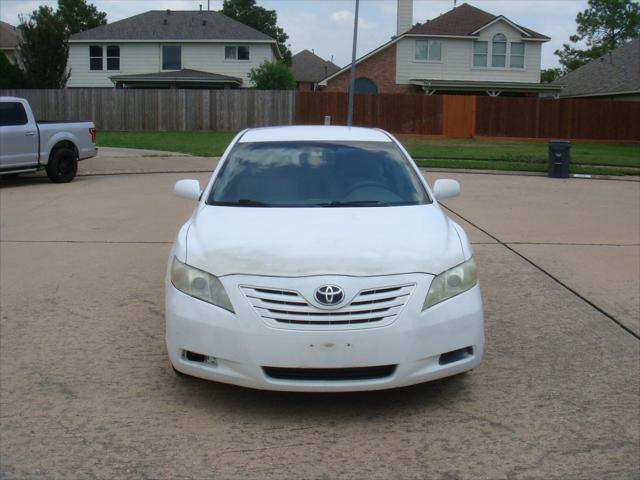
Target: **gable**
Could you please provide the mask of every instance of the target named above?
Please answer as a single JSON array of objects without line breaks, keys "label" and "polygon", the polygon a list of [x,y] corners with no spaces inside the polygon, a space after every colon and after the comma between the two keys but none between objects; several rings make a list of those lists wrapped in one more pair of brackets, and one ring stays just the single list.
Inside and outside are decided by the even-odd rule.
[{"label": "gable", "polygon": [[491,42],[495,34],[504,34],[507,38],[507,42],[519,42],[529,37],[524,36],[522,32],[513,27],[509,22],[500,19],[487,27],[481,29],[477,34],[478,40]]},{"label": "gable", "polygon": [[511,25],[520,31],[521,36],[524,33],[527,38],[544,41],[550,39],[546,36],[516,24],[502,16],[495,15],[465,3],[439,16],[413,28],[406,33],[412,35],[418,35],[470,37],[476,36],[485,28],[492,26],[492,22],[502,21]]}]

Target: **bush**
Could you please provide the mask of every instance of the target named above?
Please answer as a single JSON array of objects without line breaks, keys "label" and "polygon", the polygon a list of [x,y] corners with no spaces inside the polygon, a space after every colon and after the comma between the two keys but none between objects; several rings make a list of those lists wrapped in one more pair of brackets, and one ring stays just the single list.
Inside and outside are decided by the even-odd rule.
[{"label": "bush", "polygon": [[297,84],[291,71],[287,65],[280,61],[270,62],[266,61],[258,67],[251,69],[249,76],[250,80],[254,83],[256,89],[263,90],[291,90],[296,88]]},{"label": "bush", "polygon": [[25,77],[22,71],[18,66],[11,63],[6,56],[4,52],[0,52],[0,88],[9,89],[13,89],[28,88]]}]

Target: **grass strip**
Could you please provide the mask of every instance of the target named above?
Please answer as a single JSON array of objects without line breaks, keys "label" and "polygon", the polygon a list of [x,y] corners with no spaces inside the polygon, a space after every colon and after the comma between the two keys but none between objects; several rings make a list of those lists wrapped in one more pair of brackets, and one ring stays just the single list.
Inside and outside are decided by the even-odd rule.
[{"label": "grass strip", "polygon": [[[539,163],[512,162],[493,160],[489,161],[483,160],[467,160],[451,159],[447,160],[437,159],[422,159],[415,161],[419,167],[430,168],[471,169],[488,170],[518,171],[535,172],[547,172],[547,165]],[[571,173],[599,175],[610,175],[614,176],[625,175],[640,175],[640,168],[587,165],[581,165],[571,164]]]}]

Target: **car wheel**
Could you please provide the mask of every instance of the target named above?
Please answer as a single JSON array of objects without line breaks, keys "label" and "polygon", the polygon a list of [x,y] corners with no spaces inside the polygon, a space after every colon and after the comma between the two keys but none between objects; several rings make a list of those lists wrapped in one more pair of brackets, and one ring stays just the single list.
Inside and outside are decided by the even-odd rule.
[{"label": "car wheel", "polygon": [[74,150],[66,147],[55,149],[51,154],[46,169],[47,175],[52,182],[57,183],[66,183],[72,181],[76,176],[78,164],[78,159]]}]

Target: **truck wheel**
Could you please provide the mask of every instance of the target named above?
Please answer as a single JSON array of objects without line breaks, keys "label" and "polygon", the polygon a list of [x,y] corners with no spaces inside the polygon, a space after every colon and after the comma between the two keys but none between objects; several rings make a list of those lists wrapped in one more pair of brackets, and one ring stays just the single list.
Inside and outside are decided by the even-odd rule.
[{"label": "truck wheel", "polygon": [[46,166],[46,174],[53,183],[66,183],[72,181],[75,177],[77,172],[78,160],[75,151],[66,147],[56,148],[51,154],[48,163]]}]

